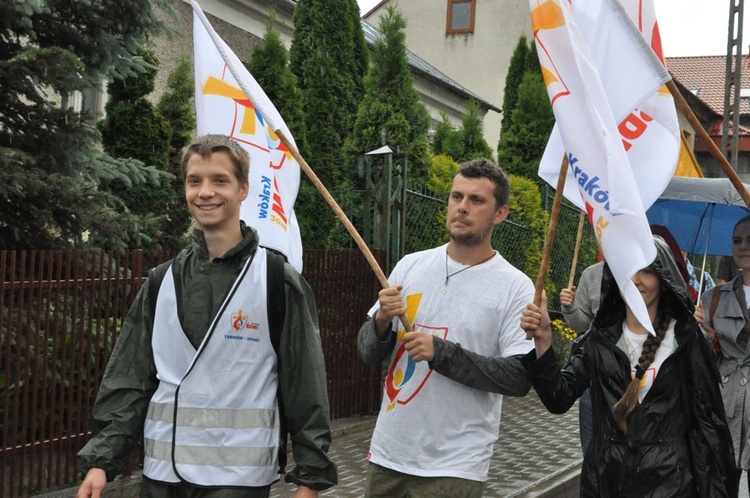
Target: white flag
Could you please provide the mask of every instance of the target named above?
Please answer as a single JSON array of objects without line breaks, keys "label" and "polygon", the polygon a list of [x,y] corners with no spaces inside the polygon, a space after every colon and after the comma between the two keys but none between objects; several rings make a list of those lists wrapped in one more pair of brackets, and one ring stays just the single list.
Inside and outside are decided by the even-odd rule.
[{"label": "white flag", "polygon": [[[641,324],[653,333],[653,328],[643,299],[631,280],[635,273],[653,262],[656,252],[644,209],[621,138],[614,110],[610,106],[601,78],[585,40],[577,27],[568,0],[530,0],[531,16],[535,40],[549,96],[569,161],[574,184],[568,194],[578,195],[596,235],[603,254],[611,269],[623,297]],[[627,57],[638,57],[645,51],[655,63],[645,66],[641,72],[623,83],[634,87],[634,91],[646,98],[659,89],[668,78],[666,71],[637,32],[637,38],[625,46],[628,50]],[[615,38],[626,29],[621,26],[632,24],[616,0],[576,0],[576,4],[587,4],[591,15],[602,21],[601,28],[607,30],[609,36]]]},{"label": "white flag", "polygon": [[[591,54],[593,62],[598,71],[610,106],[618,123],[618,131],[635,177],[639,184],[639,194],[645,209],[651,206],[662,193],[674,173],[679,156],[680,142],[679,126],[674,101],[665,85],[649,94],[644,94],[642,75],[651,72],[657,61],[663,66],[661,43],[652,0],[615,0],[603,3],[591,0],[576,0],[572,5],[572,14]],[[556,186],[562,157],[565,151],[557,124],[550,137],[539,168],[539,175],[552,186]],[[575,179],[571,173],[567,178],[564,193],[570,201],[583,208],[581,200],[575,191]],[[623,12],[632,23],[625,22]],[[654,53],[644,49],[648,44]],[[639,39],[639,31],[646,42]]]},{"label": "white flag", "polygon": [[213,29],[197,3],[192,1],[194,13],[195,87],[196,110],[199,136],[210,134],[225,134],[237,142],[250,154],[249,194],[241,206],[241,219],[257,230],[261,245],[281,252],[298,271],[302,272],[302,247],[298,224],[293,209],[300,183],[300,166],[277,136],[274,130],[281,130],[295,146],[294,140],[280,115],[261,88],[239,59]]}]

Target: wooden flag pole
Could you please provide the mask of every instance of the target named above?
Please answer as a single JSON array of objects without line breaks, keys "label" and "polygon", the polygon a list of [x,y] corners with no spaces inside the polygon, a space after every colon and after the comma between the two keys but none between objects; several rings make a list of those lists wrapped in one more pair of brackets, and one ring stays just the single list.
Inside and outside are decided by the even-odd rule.
[{"label": "wooden flag pole", "polygon": [[[745,188],[742,182],[727,160],[700,123],[690,107],[682,96],[673,80],[669,80],[666,84],[678,107],[686,118],[691,124],[697,133],[707,146],[712,155],[719,163],[727,176],[748,207],[750,207],[750,195]],[[735,134],[740,131],[734,130]]]},{"label": "wooden flag pole", "polygon": [[569,279],[568,288],[572,287],[574,280],[578,257],[579,252],[581,243],[584,220],[585,220],[585,212],[581,211],[580,213],[575,245],[573,257],[571,267]]},{"label": "wooden flag pole", "polygon": [[[568,167],[569,163],[567,154],[565,154],[561,164],[556,191],[550,216],[549,224],[544,243],[542,259],[536,285],[534,302],[537,306],[541,306],[541,298],[549,267],[553,242],[558,223],[560,210]],[[533,333],[527,332],[527,340],[532,339]]]},{"label": "wooden flag pole", "polygon": [[[391,287],[382,270],[369,249],[348,218],[304,159],[294,145],[280,128],[273,131],[296,160],[324,198],[355,241],[375,273],[383,288]],[[231,56],[236,57],[214,30],[197,2],[192,1],[193,12],[198,16],[202,25],[211,39],[230,72],[244,94],[252,103],[257,101],[252,86],[248,88],[247,81],[255,79],[247,72],[249,79],[245,77]],[[413,331],[408,319],[405,314],[398,317],[406,331]],[[276,127],[265,113],[262,106],[255,108],[271,126]],[[270,107],[274,107],[268,100]]]},{"label": "wooden flag pole", "polygon": [[[315,186],[326,201],[352,237],[375,273],[382,287],[385,288],[390,287],[388,280],[367,245],[346,215],[308,164],[281,129],[274,131],[299,164],[302,169]],[[406,314],[398,316],[406,331],[413,331]]]}]

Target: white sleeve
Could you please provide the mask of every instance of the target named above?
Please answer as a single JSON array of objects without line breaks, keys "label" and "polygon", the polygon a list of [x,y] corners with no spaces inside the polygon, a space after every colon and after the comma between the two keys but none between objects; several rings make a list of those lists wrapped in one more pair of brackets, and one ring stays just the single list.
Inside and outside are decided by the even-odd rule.
[{"label": "white sleeve", "polygon": [[517,355],[525,355],[534,348],[534,344],[532,340],[527,340],[525,331],[520,326],[522,312],[526,307],[528,303],[533,301],[535,289],[529,278],[524,276],[509,284],[509,289],[507,295],[507,303],[500,327],[499,342],[499,348],[501,356],[505,357]]}]

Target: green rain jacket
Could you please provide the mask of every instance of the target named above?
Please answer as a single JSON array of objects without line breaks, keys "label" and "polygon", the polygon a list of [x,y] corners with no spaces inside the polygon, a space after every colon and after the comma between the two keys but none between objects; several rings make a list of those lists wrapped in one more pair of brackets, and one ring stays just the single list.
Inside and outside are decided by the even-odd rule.
[{"label": "green rain jacket", "polygon": [[[319,490],[327,489],[337,483],[337,469],[327,454],[331,441],[329,409],[324,361],[313,294],[307,283],[288,262],[285,269],[286,314],[279,347],[279,390],[296,466],[286,476],[285,481]],[[147,281],[142,287],[128,313],[103,378],[92,415],[92,438],[77,455],[84,474],[91,468],[104,468],[109,482],[122,471],[126,457],[142,436],[145,418],[150,399],[158,386],[151,342],[153,319],[149,303],[149,286]],[[258,244],[257,232],[242,224],[244,239],[222,257],[210,260],[202,231],[194,230],[194,243],[176,257],[172,266],[175,279],[179,321],[193,346],[198,347],[245,262],[254,252]]]}]

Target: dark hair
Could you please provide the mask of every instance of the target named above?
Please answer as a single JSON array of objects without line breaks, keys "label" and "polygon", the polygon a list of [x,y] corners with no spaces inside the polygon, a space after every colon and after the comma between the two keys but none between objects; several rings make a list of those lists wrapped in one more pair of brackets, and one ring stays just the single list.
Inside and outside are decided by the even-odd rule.
[{"label": "dark hair", "polygon": [[234,173],[239,182],[243,183],[248,181],[250,158],[248,153],[236,142],[227,136],[219,134],[210,134],[198,138],[184,150],[181,166],[184,177],[187,173],[187,165],[191,157],[196,154],[200,155],[202,158],[207,159],[213,154],[219,152],[224,152],[228,154],[232,162]]},{"label": "dark hair", "polygon": [[749,215],[742,218],[738,221],[735,224],[733,230],[733,236],[734,234],[734,233],[740,225],[750,222],[750,215]]},{"label": "dark hair", "polygon": [[644,344],[636,369],[636,373],[622,397],[613,407],[616,421],[623,431],[627,433],[627,418],[637,405],[641,380],[654,360],[656,353],[664,338],[670,322],[676,308],[675,297],[661,277],[659,277],[660,283],[660,297],[656,316],[653,324],[656,335],[649,334]]},{"label": "dark hair", "polygon": [[508,204],[510,193],[510,187],[507,175],[503,172],[501,168],[489,160],[484,158],[477,158],[464,163],[460,165],[457,175],[460,175],[466,178],[486,178],[492,182],[495,186],[493,193],[496,201],[496,207],[501,207]]}]

